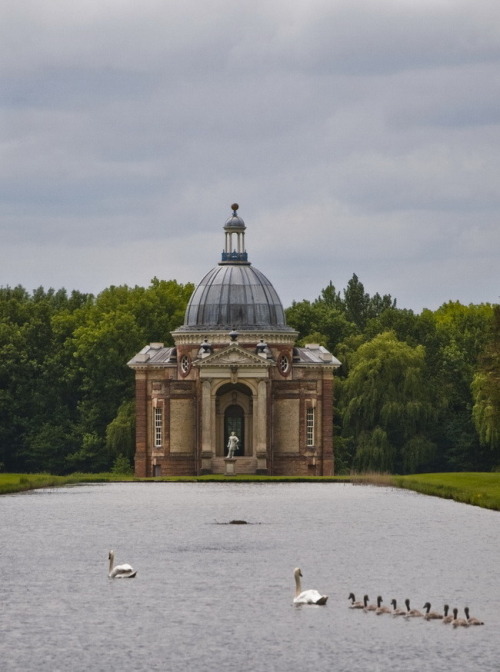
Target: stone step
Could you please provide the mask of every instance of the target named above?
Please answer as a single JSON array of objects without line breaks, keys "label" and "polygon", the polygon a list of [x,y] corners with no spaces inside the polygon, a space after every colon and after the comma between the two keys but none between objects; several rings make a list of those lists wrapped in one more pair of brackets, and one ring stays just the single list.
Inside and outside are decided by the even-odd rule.
[{"label": "stone step", "polygon": [[[234,472],[236,474],[256,474],[257,462],[256,458],[250,457],[235,457]],[[212,458],[212,473],[217,474],[224,474],[226,470],[225,462],[224,458]]]}]

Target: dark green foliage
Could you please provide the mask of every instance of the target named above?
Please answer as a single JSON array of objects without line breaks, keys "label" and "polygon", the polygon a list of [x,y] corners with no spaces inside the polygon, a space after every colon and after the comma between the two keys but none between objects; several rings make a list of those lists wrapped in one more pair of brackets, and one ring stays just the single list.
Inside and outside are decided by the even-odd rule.
[{"label": "dark green foliage", "polygon": [[128,462],[129,466],[132,465],[135,449],[135,405],[133,401],[124,401],[119,408],[115,417],[108,425],[106,429],[106,446],[108,453],[111,458],[115,458],[115,462],[120,460],[124,460]]},{"label": "dark green foliage", "polygon": [[[342,295],[330,282],[316,301],[295,303],[286,311],[288,323],[298,331],[301,343],[318,342],[328,347],[343,364],[337,373],[336,392],[339,407],[336,416],[335,450],[337,471],[345,473],[352,468],[363,470],[395,470],[405,473],[417,470],[438,470],[491,469],[500,463],[500,427],[499,356],[500,324],[494,329],[492,306],[488,304],[464,306],[457,302],[448,302],[435,311],[425,310],[419,315],[408,309],[398,309],[390,295],[368,295],[357,276],[353,275]],[[388,332],[411,352],[420,348],[421,356],[418,372],[420,383],[413,393],[413,401],[406,406],[403,400],[408,396],[409,382],[404,380],[403,371],[407,365],[396,356],[396,350],[386,354],[389,359],[383,363],[372,351],[358,390],[353,383],[359,377],[364,345]],[[431,409],[403,431],[413,411]],[[389,373],[392,358],[395,370]],[[389,376],[389,387],[383,376]],[[385,394],[386,404],[380,400]]]},{"label": "dark green foliage", "polygon": [[119,455],[115,460],[111,469],[111,473],[117,475],[126,475],[131,476],[133,473],[133,468],[129,459],[122,455]]},{"label": "dark green foliage", "polygon": [[182,324],[185,308],[193,289],[192,285],[180,285],[174,281],[160,281],[154,278],[149,288],[110,287],[97,296],[72,292],[36,289],[31,295],[21,287],[0,289],[0,460],[6,471],[50,471],[58,475],[80,470],[91,471],[107,470],[120,456],[131,462],[133,450],[131,445],[134,384],[133,372],[126,366],[127,361],[148,342],[157,341],[171,342],[170,331]]},{"label": "dark green foliage", "polygon": [[[500,465],[500,307],[487,305],[467,306],[451,301],[435,311],[425,310],[420,314],[398,307],[390,295],[369,295],[355,274],[343,292],[338,292],[331,282],[315,301],[294,302],[286,312],[288,324],[299,332],[299,344],[314,342],[327,346],[343,364],[337,373],[334,445],[336,472],[347,474],[351,469],[408,473],[418,471],[490,470]],[[170,332],[182,324],[186,306],[194,287],[154,278],[148,288],[121,286],[108,288],[96,295],[39,288],[30,293],[21,287],[0,288],[0,467],[8,472],[50,471],[58,475],[80,471],[130,470],[134,451],[134,375],[125,363],[147,343],[157,341],[172,344]]]},{"label": "dark green foliage", "polygon": [[412,347],[396,338],[394,332],[385,332],[364,344],[351,356],[350,373],[343,385],[340,405],[344,427],[354,438],[356,449],[352,466],[357,471],[377,471],[388,472],[417,471],[428,462],[434,451],[434,445],[424,434],[434,415],[434,409],[425,387],[425,351],[423,346]]},{"label": "dark green foliage", "polygon": [[500,465],[500,306],[496,305],[494,309],[492,319],[491,339],[485,346],[479,358],[479,363],[472,382],[472,391],[474,404],[473,409],[473,418],[475,426],[479,434],[481,445],[490,450],[496,461],[496,465]]}]

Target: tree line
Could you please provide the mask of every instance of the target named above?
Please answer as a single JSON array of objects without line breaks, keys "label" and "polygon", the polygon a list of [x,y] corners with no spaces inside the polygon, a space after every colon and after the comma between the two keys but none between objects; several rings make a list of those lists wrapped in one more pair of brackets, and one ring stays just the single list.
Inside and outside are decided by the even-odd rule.
[{"label": "tree line", "polygon": [[[435,311],[425,310],[419,314],[400,308],[390,295],[369,295],[355,274],[341,293],[330,283],[315,301],[294,302],[286,311],[287,323],[299,332],[299,344],[315,342],[324,345],[343,363],[336,375],[335,454],[337,472],[368,471],[393,472],[491,470],[500,465],[500,306],[487,304],[465,306],[457,302],[448,302]],[[183,323],[185,309],[195,285],[153,279],[148,287],[111,286],[98,295],[39,288],[30,293],[21,286],[0,288],[0,469],[12,472],[50,472],[58,475],[78,471],[97,472],[132,464],[134,449],[134,375],[125,363],[147,343],[159,341],[172,346],[171,332]]]},{"label": "tree line", "polygon": [[120,459],[130,461],[134,451],[134,375],[125,363],[147,343],[155,341],[171,342],[170,331],[182,324],[187,303],[194,288],[192,284],[181,285],[174,281],[161,281],[155,278],[148,287],[111,286],[98,295],[39,288],[29,294],[23,287],[0,288],[0,462],[6,472],[32,472],[47,471],[58,475],[79,471],[97,472],[107,470]]},{"label": "tree line", "polygon": [[333,352],[342,363],[336,382],[336,471],[373,471],[405,474],[423,471],[488,471],[500,467],[500,306],[487,304],[465,306],[451,301],[434,311],[424,309],[419,315],[408,309],[399,309],[390,295],[368,295],[357,276],[353,276],[341,294],[330,282],[315,301],[294,302],[286,312],[288,323],[299,331],[301,342],[317,341]]}]

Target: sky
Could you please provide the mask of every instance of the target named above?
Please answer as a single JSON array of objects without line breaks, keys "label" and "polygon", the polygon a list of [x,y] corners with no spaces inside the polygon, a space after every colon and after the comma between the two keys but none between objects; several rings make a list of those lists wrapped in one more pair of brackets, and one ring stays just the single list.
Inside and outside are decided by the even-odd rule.
[{"label": "sky", "polygon": [[500,294],[500,2],[496,0],[127,0],[3,0],[0,25],[0,286],[78,290],[97,294],[110,285],[148,286],[152,278],[196,283],[219,262],[224,244],[223,226],[235,201],[247,227],[245,240],[250,262],[271,280],[286,308],[294,301],[315,300],[330,282],[341,292],[355,273],[369,294],[390,294],[400,308],[434,310],[450,300],[465,304],[498,303]]}]

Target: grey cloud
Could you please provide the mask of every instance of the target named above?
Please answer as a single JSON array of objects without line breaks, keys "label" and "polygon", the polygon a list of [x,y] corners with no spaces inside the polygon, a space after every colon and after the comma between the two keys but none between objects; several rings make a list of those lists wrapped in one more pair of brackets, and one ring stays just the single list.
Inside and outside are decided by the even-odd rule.
[{"label": "grey cloud", "polygon": [[[370,291],[393,294],[403,306],[419,309],[452,298],[478,302],[497,300],[499,272],[492,262],[498,242],[498,120],[500,101],[496,75],[500,53],[500,6],[491,0],[399,2],[275,0],[237,3],[221,0],[205,5],[189,0],[181,4],[147,0],[141,4],[91,0],[77,4],[48,2],[10,3],[0,30],[1,94],[0,229],[4,245],[0,252],[0,284],[52,285],[98,292],[110,283],[146,284],[152,276],[198,281],[218,260],[223,243],[222,226],[235,199],[248,226],[247,245],[252,262],[273,280],[285,304],[299,298],[315,298],[330,280],[341,289],[355,271]],[[474,268],[467,282],[458,268]]]}]

